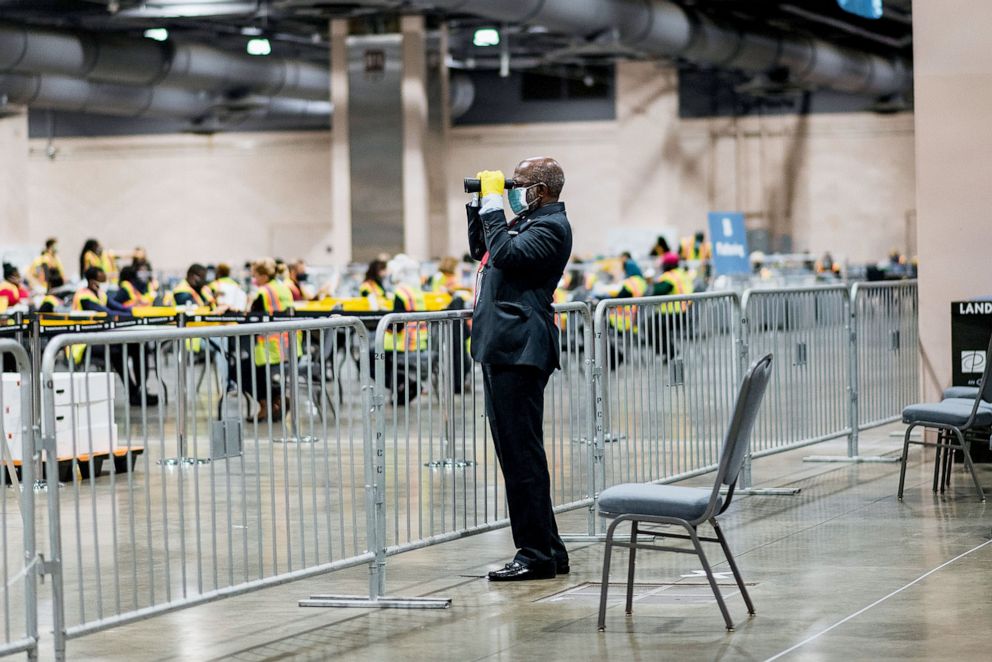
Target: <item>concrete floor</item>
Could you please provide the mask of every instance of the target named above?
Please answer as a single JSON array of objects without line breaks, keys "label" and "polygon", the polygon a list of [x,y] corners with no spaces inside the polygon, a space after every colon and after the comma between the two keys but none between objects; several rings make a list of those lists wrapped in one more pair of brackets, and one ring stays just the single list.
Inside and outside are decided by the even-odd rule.
[{"label": "concrete floor", "polygon": [[[843,455],[843,442],[831,442],[755,462],[755,480],[758,485],[802,487],[800,495],[739,497],[722,519],[757,608],[757,617],[748,620],[741,598],[728,587],[726,593],[738,630],[726,633],[717,608],[694,573],[700,567],[690,555],[641,552],[637,580],[646,584],[674,584],[635,604],[633,618],[624,617],[619,588],[613,595],[605,633],[596,633],[596,599],[538,600],[600,579],[602,544],[571,543],[572,574],[555,580],[495,586],[483,579],[486,571],[505,562],[514,551],[506,529],[395,556],[388,563],[388,592],[398,596],[445,596],[454,599],[450,610],[430,611],[298,608],[297,601],[313,593],[360,594],[367,588],[367,569],[355,568],[177,612],[69,642],[69,659],[120,660],[271,660],[278,659],[393,660],[652,660],[656,659],[727,660],[881,660],[988,660],[987,632],[992,623],[992,515],[958,467],[950,493],[939,497],[930,493],[931,457],[912,450],[905,502],[895,501],[899,464],[803,464],[800,458],[811,453]],[[890,435],[899,425],[864,434],[861,453],[898,453],[900,440]],[[577,510],[560,517],[562,531],[585,531],[586,512]],[[615,556],[613,580],[621,581],[626,555]],[[992,488],[992,468],[982,467],[983,484]],[[728,570],[719,553],[712,556],[716,571]],[[46,634],[41,656],[50,656],[51,637]],[[688,482],[703,486],[712,480],[711,474]]]}]

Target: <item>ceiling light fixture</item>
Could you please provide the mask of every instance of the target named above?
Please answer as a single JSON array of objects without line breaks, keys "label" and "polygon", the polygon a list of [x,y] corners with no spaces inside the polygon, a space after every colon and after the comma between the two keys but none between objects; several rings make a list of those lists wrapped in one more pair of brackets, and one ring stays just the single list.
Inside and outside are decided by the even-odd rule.
[{"label": "ceiling light fixture", "polygon": [[246,50],[249,55],[258,56],[266,56],[272,53],[271,45],[268,39],[264,38],[253,38],[247,42]]},{"label": "ceiling light fixture", "polygon": [[167,40],[169,36],[168,30],[164,28],[151,28],[145,30],[143,34],[145,38],[151,39],[156,41],[163,42]]},{"label": "ceiling light fixture", "polygon": [[475,30],[473,37],[473,44],[477,47],[488,47],[500,45],[500,32],[495,28],[480,28]]}]

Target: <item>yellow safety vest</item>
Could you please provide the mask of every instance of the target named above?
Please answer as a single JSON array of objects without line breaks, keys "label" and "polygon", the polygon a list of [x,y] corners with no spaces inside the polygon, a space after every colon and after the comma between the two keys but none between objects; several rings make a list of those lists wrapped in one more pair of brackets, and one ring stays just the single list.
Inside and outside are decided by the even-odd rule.
[{"label": "yellow safety vest", "polygon": [[43,253],[34,259],[30,266],[30,273],[42,284],[47,286],[48,282],[47,276],[49,272],[56,273],[64,279],[65,278],[63,265],[57,255],[53,255],[44,251]]},{"label": "yellow safety vest", "polygon": [[457,277],[453,274],[446,274],[442,272],[438,272],[432,276],[429,282],[429,291],[434,292],[453,292],[457,289],[459,285]]},{"label": "yellow safety vest", "polygon": [[[672,286],[672,290],[667,296],[680,296],[693,293],[693,288],[691,278],[687,272],[681,268],[677,268],[666,272],[659,278],[659,283],[668,283]],[[684,301],[659,304],[658,308],[661,313],[668,314],[683,312],[688,309],[688,302]]]},{"label": "yellow safety vest", "polygon": [[[637,310],[637,305],[626,305],[618,308],[613,308],[608,315],[608,320],[610,324],[619,330],[624,331],[630,330],[634,332],[638,330],[635,321]],[[632,297],[641,297],[646,294],[647,286],[647,282],[643,277],[634,275],[627,278],[621,283],[620,290],[626,289],[631,293]]]},{"label": "yellow safety vest", "polygon": [[[426,350],[428,341],[428,324],[424,322],[404,324],[399,332],[387,331],[384,337],[384,347],[385,351],[410,352],[421,350]],[[403,303],[404,307],[402,312],[418,312],[427,310],[425,297],[422,291],[400,285],[396,291],[396,295]]]},{"label": "yellow safety vest", "polygon": [[[71,304],[71,310],[78,312],[86,312],[82,304],[87,301],[94,302],[105,307],[107,304],[107,295],[103,292],[93,292],[88,286],[84,286],[75,292]],[[87,346],[81,344],[77,344],[66,348],[74,363],[78,364],[82,362]]]},{"label": "yellow safety vest", "polygon": [[[288,353],[288,334],[275,333],[257,336],[254,351],[254,364],[260,366],[278,364],[284,361]],[[285,309],[273,284],[276,281],[270,281],[269,283],[259,288],[258,296],[262,299],[264,309],[266,313],[271,314],[281,312]]]}]

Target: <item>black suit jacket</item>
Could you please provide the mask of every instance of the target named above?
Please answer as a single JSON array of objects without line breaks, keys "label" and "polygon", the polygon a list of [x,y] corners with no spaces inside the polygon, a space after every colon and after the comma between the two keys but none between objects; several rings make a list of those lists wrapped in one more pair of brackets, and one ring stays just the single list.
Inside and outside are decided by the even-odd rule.
[{"label": "black suit jacket", "polygon": [[488,250],[490,258],[477,276],[472,329],[472,356],[477,362],[500,365],[530,365],[550,373],[559,367],[559,332],[554,323],[553,295],[571,254],[572,235],[563,202],[546,205],[518,218],[513,227],[509,228],[502,210],[480,214],[478,207],[467,206],[470,253],[474,259],[481,260]]}]

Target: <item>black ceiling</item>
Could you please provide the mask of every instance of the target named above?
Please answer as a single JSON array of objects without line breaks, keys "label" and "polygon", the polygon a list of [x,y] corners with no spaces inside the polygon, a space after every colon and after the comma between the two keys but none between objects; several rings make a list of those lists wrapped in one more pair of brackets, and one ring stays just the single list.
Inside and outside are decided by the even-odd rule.
[{"label": "black ceiling", "polygon": [[[148,27],[167,27],[173,37],[207,42],[231,50],[244,50],[246,40],[257,32],[271,40],[274,55],[320,62],[327,60],[326,21],[333,16],[353,16],[353,30],[381,32],[396,30],[395,17],[361,4],[327,0],[186,0],[185,5],[202,5],[227,15],[174,18],[152,17],[142,0],[0,0],[0,19],[71,29],[133,33],[137,36]],[[774,29],[795,34],[806,34],[859,50],[912,59],[911,0],[884,0],[885,14],[881,20],[862,19],[840,9],[836,0],[681,0],[682,4],[744,29]],[[535,30],[512,31],[507,37],[512,53],[525,67],[528,59],[550,57],[557,62],[598,61],[632,54],[620,53],[575,39]],[[471,16],[450,16],[452,54],[457,61],[475,57],[482,69],[497,64],[486,59],[497,51],[475,48],[470,41],[475,28],[488,24]]]}]

